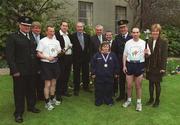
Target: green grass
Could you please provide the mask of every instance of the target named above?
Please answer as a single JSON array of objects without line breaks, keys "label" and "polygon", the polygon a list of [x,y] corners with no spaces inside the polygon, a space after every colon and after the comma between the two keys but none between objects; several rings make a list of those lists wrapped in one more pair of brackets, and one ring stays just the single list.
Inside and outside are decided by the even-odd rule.
[{"label": "green grass", "polygon": [[[23,116],[24,117],[24,121],[22,125],[179,125],[180,123],[180,75],[176,75],[172,76],[166,76],[162,84],[162,91],[160,107],[158,108],[152,108],[151,106],[147,106],[143,105],[143,110],[142,112],[135,112],[135,95],[133,95],[133,103],[130,107],[126,109],[121,107],[122,103],[123,102],[117,103],[112,107],[104,105],[100,107],[94,106],[94,94],[87,93],[82,91],[80,92],[80,96],[78,97],[73,96],[68,98],[64,98],[62,105],[58,106],[52,111],[47,111],[44,107],[44,102],[38,102],[37,107],[41,109],[41,113],[37,114],[34,114],[26,111]],[[12,79],[8,76],[0,76],[0,125],[14,125],[18,124],[14,122],[14,118],[12,114],[14,111],[14,107],[12,85]],[[143,83],[143,104],[148,100],[148,84],[146,80]],[[135,90],[132,91],[135,93]]]}]

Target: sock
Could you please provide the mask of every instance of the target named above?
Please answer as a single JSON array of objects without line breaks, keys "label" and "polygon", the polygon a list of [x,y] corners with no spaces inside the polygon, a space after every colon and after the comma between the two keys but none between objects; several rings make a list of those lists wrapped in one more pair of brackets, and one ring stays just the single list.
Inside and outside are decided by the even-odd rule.
[{"label": "sock", "polygon": [[127,101],[131,102],[131,98],[128,98]]},{"label": "sock", "polygon": [[55,96],[54,95],[50,95],[50,99],[53,100]]},{"label": "sock", "polygon": [[141,99],[137,99],[137,103],[141,103]]},{"label": "sock", "polygon": [[46,100],[45,98],[45,103],[48,103],[49,102],[49,98],[47,98]]}]

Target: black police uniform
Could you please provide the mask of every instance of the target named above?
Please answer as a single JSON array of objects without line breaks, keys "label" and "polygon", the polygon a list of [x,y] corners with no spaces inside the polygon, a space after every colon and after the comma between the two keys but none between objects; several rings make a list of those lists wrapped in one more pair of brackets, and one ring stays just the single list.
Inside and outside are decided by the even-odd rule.
[{"label": "black police uniform", "polygon": [[[118,83],[119,81],[119,96],[117,100],[118,101],[126,98],[125,89],[126,76],[125,75],[123,71],[123,55],[125,44],[128,40],[132,39],[132,37],[129,33],[126,37],[125,39],[122,34],[118,34],[115,38],[114,42],[112,44],[112,52],[114,52],[118,58],[119,63],[120,67],[119,79]],[[120,20],[118,23],[118,25],[122,26],[127,24],[129,22],[126,20]]]},{"label": "black police uniform", "polygon": [[[9,65],[10,70],[10,74],[12,75],[13,79],[14,96],[15,104],[15,110],[14,114],[15,118],[18,116],[22,116],[25,106],[25,97],[27,101],[27,109],[30,111],[38,113],[39,111],[35,110],[37,111],[34,110],[35,108],[36,99],[35,92],[34,76],[37,72],[37,62],[36,53],[35,46],[36,48],[35,42],[31,39],[33,39],[33,36],[29,34],[29,38],[26,37],[22,32],[18,31],[18,32],[10,34],[7,38],[6,47],[6,55],[7,61]],[[31,23],[31,20],[26,17],[21,17],[20,20],[20,22]],[[14,73],[20,73],[20,76],[13,76]],[[22,120],[20,121],[16,121],[18,122],[22,122]]]}]

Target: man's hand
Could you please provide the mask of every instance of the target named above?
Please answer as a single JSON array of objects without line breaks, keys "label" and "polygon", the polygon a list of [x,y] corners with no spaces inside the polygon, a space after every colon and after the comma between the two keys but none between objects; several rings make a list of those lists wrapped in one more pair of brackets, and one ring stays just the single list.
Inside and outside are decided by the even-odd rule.
[{"label": "man's hand", "polygon": [[93,80],[96,76],[94,75],[92,75]]},{"label": "man's hand", "polygon": [[19,77],[20,75],[20,73],[18,72],[16,73],[15,74],[14,72],[13,77]]},{"label": "man's hand", "polygon": [[123,71],[126,75],[127,71],[127,67],[125,65],[123,68]]},{"label": "man's hand", "polygon": [[50,56],[46,58],[47,60],[51,61],[55,60],[55,58],[51,56]]},{"label": "man's hand", "polygon": [[116,78],[118,78],[120,76],[116,74],[116,75],[113,76]]},{"label": "man's hand", "polygon": [[165,70],[160,70],[160,73],[165,73]]}]

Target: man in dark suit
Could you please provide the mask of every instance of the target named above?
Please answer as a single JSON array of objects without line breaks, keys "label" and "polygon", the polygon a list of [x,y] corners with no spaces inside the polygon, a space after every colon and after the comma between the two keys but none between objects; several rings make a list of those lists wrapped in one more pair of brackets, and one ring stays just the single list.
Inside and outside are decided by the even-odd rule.
[{"label": "man in dark suit", "polygon": [[96,53],[99,51],[99,47],[102,42],[106,40],[105,36],[103,34],[103,26],[101,25],[96,25],[95,30],[96,34],[95,35],[91,37],[91,50],[92,48],[91,53],[91,57]]},{"label": "man in dark suit", "polygon": [[129,40],[133,38],[132,37],[128,32],[128,30],[127,23],[128,25],[128,20],[120,20],[119,22],[118,20],[119,30],[120,33],[116,36],[114,41],[112,45],[112,51],[115,52],[115,53],[117,56],[119,60],[120,67],[119,82],[119,95],[117,99],[116,97],[116,101],[120,101],[126,99],[126,95],[125,88],[126,77],[123,71],[123,55],[125,43]]},{"label": "man in dark suit", "polygon": [[10,70],[10,74],[12,75],[13,80],[14,94],[15,106],[15,110],[14,114],[16,122],[21,123],[23,122],[23,118],[22,116],[24,112],[25,104],[25,97],[27,101],[27,110],[34,113],[39,113],[40,111],[39,109],[35,108],[36,99],[35,92],[35,81],[34,77],[37,73],[37,67],[36,48],[35,41],[33,41],[33,37],[29,32],[32,21],[33,20],[29,17],[24,16],[19,18],[18,23],[19,21],[19,31],[15,33],[10,34],[7,39],[6,46],[6,55],[7,61],[9,65]]},{"label": "man in dark suit", "polygon": [[56,89],[56,98],[58,101],[62,101],[61,95],[62,96],[70,97],[71,95],[72,94],[68,93],[68,83],[70,75],[72,63],[72,44],[70,38],[70,36],[68,32],[68,23],[64,21],[62,21],[60,25],[60,30],[57,32],[55,34],[56,39],[60,42],[60,45],[62,50],[64,54],[59,57],[59,59],[60,71],[61,71],[59,79],[57,80]]},{"label": "man in dark suit", "polygon": [[[35,85],[36,89],[36,96],[38,100],[44,100],[44,81],[41,79],[40,72],[41,74],[40,69],[40,59],[38,58],[39,61],[38,62],[39,66],[38,64],[38,71],[36,77],[36,83],[35,81],[36,87]],[[41,38],[42,39],[44,37],[41,33],[41,26],[40,22],[36,21],[33,21],[31,27],[31,32],[34,38],[36,45],[37,46]]]},{"label": "man in dark suit", "polygon": [[80,85],[81,79],[80,81],[81,72],[82,74],[83,89],[86,91],[89,91],[89,70],[90,52],[90,36],[85,33],[84,30],[84,23],[80,22],[79,21],[76,25],[76,32],[72,34],[71,40],[73,45],[73,49],[72,47],[73,53],[73,75],[74,91],[74,95],[77,96],[79,95]]}]

